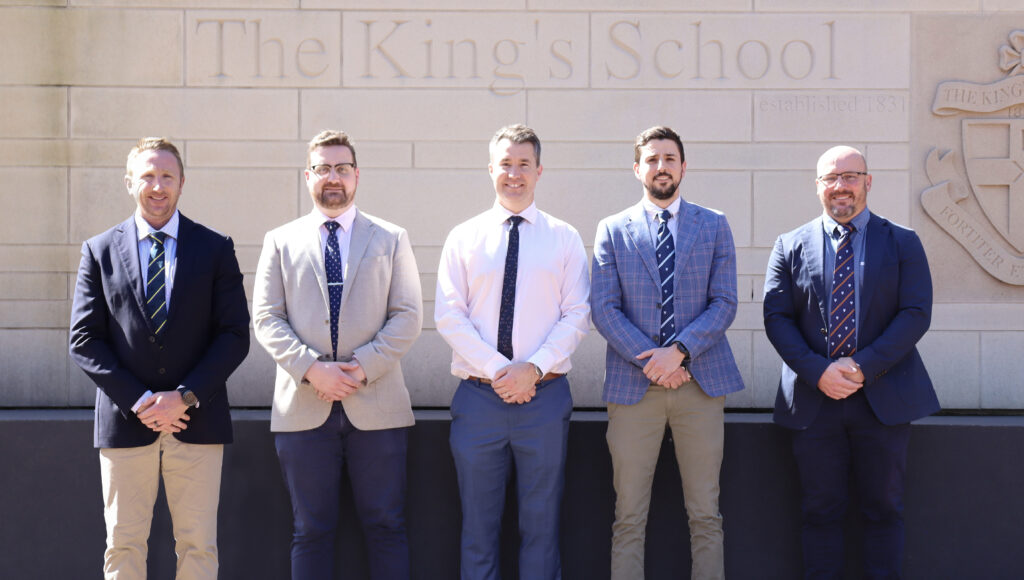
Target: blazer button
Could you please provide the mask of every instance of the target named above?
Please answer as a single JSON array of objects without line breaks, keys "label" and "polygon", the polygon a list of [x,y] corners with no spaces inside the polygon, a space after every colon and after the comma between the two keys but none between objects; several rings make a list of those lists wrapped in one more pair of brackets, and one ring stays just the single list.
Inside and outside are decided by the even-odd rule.
[{"label": "blazer button", "polygon": [[330,320],[329,319],[325,319],[324,322],[325,325],[329,325],[330,324]]},{"label": "blazer button", "polygon": [[820,328],[819,330],[820,334],[825,335],[827,335],[827,331],[826,328]]},{"label": "blazer button", "polygon": [[162,367],[158,369],[158,374],[162,374],[161,375],[166,373],[166,369]]},{"label": "blazer button", "polygon": [[155,336],[149,336],[148,339],[150,343],[155,343],[156,341],[156,340]]}]

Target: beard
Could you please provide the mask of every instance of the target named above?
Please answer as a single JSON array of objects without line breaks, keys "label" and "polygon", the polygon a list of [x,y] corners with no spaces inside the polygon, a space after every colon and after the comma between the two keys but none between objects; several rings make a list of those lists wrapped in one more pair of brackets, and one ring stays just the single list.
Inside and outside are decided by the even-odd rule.
[{"label": "beard", "polygon": [[[666,173],[662,173],[655,176],[647,187],[649,193],[654,199],[663,200],[671,199],[675,194],[680,184],[680,181],[674,181],[671,175]],[[657,184],[657,179],[662,176],[669,177],[669,183],[665,185],[661,186]]]},{"label": "beard", "polygon": [[858,210],[857,203],[857,192],[850,190],[843,190],[832,193],[833,196],[846,195],[851,195],[851,201],[846,205],[836,205],[830,197],[829,204],[830,215],[834,218],[846,218],[853,217]]},{"label": "beard", "polygon": [[319,205],[324,208],[331,209],[336,209],[346,207],[350,202],[351,196],[344,185],[340,185],[338,188],[329,190],[325,187],[317,193],[316,198]]}]

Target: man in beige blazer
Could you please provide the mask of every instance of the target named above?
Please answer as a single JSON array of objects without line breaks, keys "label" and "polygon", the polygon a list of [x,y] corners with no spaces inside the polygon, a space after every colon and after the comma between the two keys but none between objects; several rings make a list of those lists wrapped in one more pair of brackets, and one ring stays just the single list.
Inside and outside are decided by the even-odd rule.
[{"label": "man in beige blazer", "polygon": [[399,362],[421,332],[422,300],[419,276],[407,233],[402,228],[358,211],[354,203],[359,174],[354,147],[343,131],[322,131],[309,144],[305,180],[315,205],[311,213],[267,233],[257,269],[253,301],[254,325],[257,339],[278,364],[270,424],[295,517],[291,556],[292,579],[332,578],[341,470],[346,467],[351,481],[356,509],[367,540],[371,576],[375,579],[409,578],[409,553],[404,520],[407,432],[415,420]]}]

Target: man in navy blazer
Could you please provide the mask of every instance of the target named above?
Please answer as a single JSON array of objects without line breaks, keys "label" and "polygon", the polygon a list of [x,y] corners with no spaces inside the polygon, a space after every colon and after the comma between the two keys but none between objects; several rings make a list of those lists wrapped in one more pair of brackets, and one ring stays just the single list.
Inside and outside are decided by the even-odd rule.
[{"label": "man in navy blazer", "polygon": [[616,508],[612,547],[612,580],[644,578],[644,541],[654,472],[667,424],[671,426],[690,528],[693,579],[723,578],[724,572],[722,517],[718,509],[719,479],[723,454],[725,395],[744,387],[725,334],[737,311],[736,255],[731,231],[724,214],[682,200],[678,188],[687,168],[680,136],[667,127],[652,127],[636,137],[634,172],[645,192],[641,202],[599,223],[594,250],[591,306],[594,324],[608,342],[603,398],[608,404],[609,423],[607,437],[613,465]]},{"label": "man in navy blazer", "polygon": [[216,579],[218,566],[216,528],[223,446],[233,439],[225,381],[246,356],[249,347],[248,314],[242,280],[231,239],[186,218],[176,210],[185,176],[177,147],[160,137],[141,139],[128,156],[125,184],[138,205],[134,216],[83,244],[70,324],[70,356],[96,384],[94,445],[99,449],[107,535],[104,568],[105,578],[145,578],[148,535],[161,473],[173,522],[178,579]]},{"label": "man in navy blazer", "polygon": [[911,421],[938,411],[939,403],[916,346],[930,325],[932,289],[926,254],[916,233],[867,211],[867,194],[873,182],[862,153],[850,147],[841,146],[826,150],[817,163],[817,191],[824,209],[823,215],[777,239],[768,265],[763,308],[766,334],[784,362],[774,415],[775,422],[792,430],[793,447],[802,487],[802,541],[805,578],[838,578],[843,576],[843,526],[847,504],[850,471],[857,486],[864,529],[864,565],[866,578],[899,578],[904,540],[903,485]]}]

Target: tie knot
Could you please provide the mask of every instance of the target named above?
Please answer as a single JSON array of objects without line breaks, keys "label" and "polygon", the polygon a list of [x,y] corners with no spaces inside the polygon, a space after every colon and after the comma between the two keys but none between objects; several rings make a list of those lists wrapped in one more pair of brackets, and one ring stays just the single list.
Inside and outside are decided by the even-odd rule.
[{"label": "tie knot", "polygon": [[846,223],[848,224],[839,224],[836,230],[839,237],[847,236],[852,234],[855,230],[852,224]]},{"label": "tie knot", "polygon": [[158,244],[162,245],[166,239],[167,235],[165,232],[157,231],[149,234],[148,237],[154,240]]},{"label": "tie knot", "polygon": [[664,209],[656,216],[659,223],[667,223],[671,217],[671,213],[668,209]]},{"label": "tie knot", "polygon": [[325,222],[324,221],[324,225],[328,230],[330,234],[334,234],[340,226],[340,224],[333,220],[329,220]]},{"label": "tie knot", "polygon": [[511,224],[513,228],[517,228],[518,226],[524,219],[522,216],[517,215],[513,215],[508,218],[508,220]]}]

